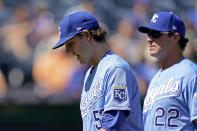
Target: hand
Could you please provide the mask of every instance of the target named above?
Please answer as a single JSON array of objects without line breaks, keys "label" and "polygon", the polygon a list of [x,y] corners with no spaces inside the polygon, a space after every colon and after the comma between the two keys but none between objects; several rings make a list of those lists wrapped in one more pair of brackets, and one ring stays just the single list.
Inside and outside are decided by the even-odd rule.
[{"label": "hand", "polygon": [[197,120],[195,120],[196,126],[197,124]]},{"label": "hand", "polygon": [[106,129],[102,128],[98,131],[108,131]]}]

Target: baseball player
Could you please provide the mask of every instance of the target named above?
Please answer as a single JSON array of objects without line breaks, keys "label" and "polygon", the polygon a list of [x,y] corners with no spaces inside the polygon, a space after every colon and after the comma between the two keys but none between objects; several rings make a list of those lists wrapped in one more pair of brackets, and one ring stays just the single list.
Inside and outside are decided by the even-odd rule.
[{"label": "baseball player", "polygon": [[137,82],[128,63],[112,52],[109,48],[106,43],[106,36],[107,34],[105,30],[99,26],[97,19],[91,14],[87,12],[76,12],[64,17],[60,24],[60,38],[59,42],[55,45],[53,49],[57,48],[63,45],[65,45],[67,53],[71,53],[77,57],[81,64],[85,64],[89,63],[92,65],[87,72],[85,78],[82,92],[80,105],[81,113],[83,121],[83,131],[133,131],[139,131],[143,130],[143,122],[141,109],[140,102],[140,97]]},{"label": "baseball player", "polygon": [[183,56],[183,52],[189,40],[185,36],[185,26],[181,18],[175,14],[170,12],[159,12],[154,14],[149,25],[141,26],[138,29],[140,32],[148,34],[147,40],[149,48],[150,55],[158,59],[161,67],[152,80],[149,85],[146,96],[144,102],[143,112],[144,128],[147,131],[193,131],[197,129],[197,66],[191,61]]}]

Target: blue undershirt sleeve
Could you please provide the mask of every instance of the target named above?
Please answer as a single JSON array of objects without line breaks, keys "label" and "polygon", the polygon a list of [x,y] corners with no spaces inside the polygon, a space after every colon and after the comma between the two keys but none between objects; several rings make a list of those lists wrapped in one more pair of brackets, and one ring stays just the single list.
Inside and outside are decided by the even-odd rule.
[{"label": "blue undershirt sleeve", "polygon": [[106,129],[107,130],[112,130],[113,128],[113,131],[119,131],[120,129],[120,125],[122,125],[122,123],[125,117],[127,117],[127,116],[129,112],[130,111],[122,110],[108,110],[110,111],[106,111],[104,114],[102,121],[102,128]]}]

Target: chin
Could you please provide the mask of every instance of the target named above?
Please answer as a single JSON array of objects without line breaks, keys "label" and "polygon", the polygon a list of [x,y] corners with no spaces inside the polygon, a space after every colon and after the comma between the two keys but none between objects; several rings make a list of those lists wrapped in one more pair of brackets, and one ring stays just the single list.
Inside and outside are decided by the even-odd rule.
[{"label": "chin", "polygon": [[156,54],[154,53],[150,53],[150,56],[155,57],[156,57]]},{"label": "chin", "polygon": [[162,57],[157,54],[151,54],[153,55],[149,55],[152,57],[158,61],[158,60],[162,58]]},{"label": "chin", "polygon": [[155,58],[159,58],[158,57],[156,53],[150,53],[150,56]]},{"label": "chin", "polygon": [[158,52],[156,51],[150,51],[150,56],[155,57],[159,56],[158,55]]}]

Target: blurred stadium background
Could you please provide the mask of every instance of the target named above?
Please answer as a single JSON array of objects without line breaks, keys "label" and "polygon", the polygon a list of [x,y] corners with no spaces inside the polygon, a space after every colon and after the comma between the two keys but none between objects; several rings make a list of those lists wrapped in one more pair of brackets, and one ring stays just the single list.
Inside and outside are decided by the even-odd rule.
[{"label": "blurred stadium background", "polygon": [[184,53],[187,58],[197,62],[197,14],[197,0],[107,0],[0,0],[0,131],[7,131],[17,130],[40,131],[82,131],[82,124],[79,107],[80,97],[84,76],[89,65],[82,66],[74,59],[70,56],[67,56],[63,48],[55,50],[51,49],[58,40],[58,24],[63,16],[74,11],[83,10],[93,13],[108,31],[109,44],[114,52],[115,52],[130,63],[138,80],[141,96],[142,103],[148,84],[152,77],[159,68],[155,59],[149,57],[147,49],[144,35],[137,32],[138,25],[145,24],[150,20],[155,11],[168,11],[173,12],[181,16],[186,24],[187,32],[187,36],[190,41]]}]

